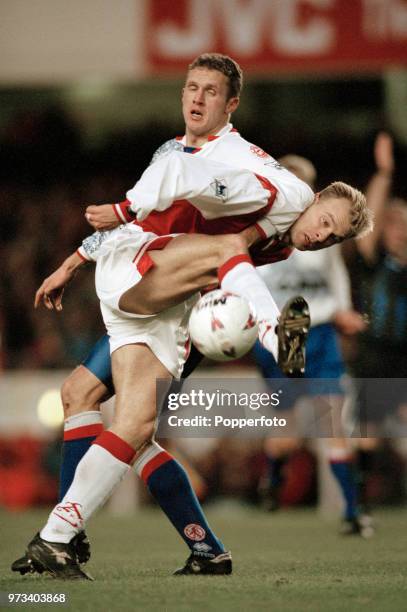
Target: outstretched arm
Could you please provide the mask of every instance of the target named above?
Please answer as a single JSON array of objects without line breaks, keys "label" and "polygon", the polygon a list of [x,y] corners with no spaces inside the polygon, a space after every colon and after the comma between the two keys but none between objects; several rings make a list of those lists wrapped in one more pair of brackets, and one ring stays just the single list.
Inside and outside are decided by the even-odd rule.
[{"label": "outstretched arm", "polygon": [[368,207],[373,211],[375,218],[375,225],[374,230],[363,238],[356,241],[357,248],[363,257],[368,260],[374,259],[382,226],[382,221],[385,207],[390,195],[395,162],[394,163],[393,144],[392,136],[384,132],[380,132],[377,136],[374,147],[374,154],[377,171],[371,178],[367,188],[366,195]]},{"label": "outstretched arm", "polygon": [[45,279],[35,294],[34,307],[37,308],[42,302],[47,309],[52,310],[62,311],[62,298],[65,286],[75,275],[78,269],[88,262],[80,256],[76,250],[61,265],[61,266]]}]

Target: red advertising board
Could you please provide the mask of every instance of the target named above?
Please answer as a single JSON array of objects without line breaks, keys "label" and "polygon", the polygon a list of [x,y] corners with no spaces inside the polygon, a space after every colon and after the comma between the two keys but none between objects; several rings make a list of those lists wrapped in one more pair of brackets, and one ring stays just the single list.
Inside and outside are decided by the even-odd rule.
[{"label": "red advertising board", "polygon": [[350,71],[379,70],[387,66],[407,66],[407,0],[149,0],[146,31],[147,61],[151,71],[184,71],[186,63],[199,54],[206,51],[216,51],[232,55],[246,70],[255,71],[279,72]]}]

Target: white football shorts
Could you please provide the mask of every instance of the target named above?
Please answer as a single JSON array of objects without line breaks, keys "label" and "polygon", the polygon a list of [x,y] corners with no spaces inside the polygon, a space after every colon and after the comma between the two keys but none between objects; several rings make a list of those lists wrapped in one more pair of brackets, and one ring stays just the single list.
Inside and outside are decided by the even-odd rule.
[{"label": "white football shorts", "polygon": [[179,378],[189,352],[190,344],[187,324],[191,308],[200,295],[193,296],[184,302],[155,315],[140,315],[124,312],[119,307],[119,301],[122,294],[130,288],[137,284],[153,264],[148,255],[149,250],[163,248],[175,235],[158,237],[153,233],[143,231],[135,225],[128,225],[117,228],[103,244],[97,260],[95,280],[97,294],[100,300],[102,316],[109,336],[111,353],[125,345],[139,343],[147,345],[155,355],[175,378]]}]

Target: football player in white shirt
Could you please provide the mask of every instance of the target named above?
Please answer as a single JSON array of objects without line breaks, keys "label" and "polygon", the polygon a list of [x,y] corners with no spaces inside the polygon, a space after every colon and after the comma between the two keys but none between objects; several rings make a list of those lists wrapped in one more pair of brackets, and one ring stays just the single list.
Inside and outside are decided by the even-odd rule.
[{"label": "football player in white shirt", "polygon": [[[257,178],[252,169],[239,171],[224,163],[220,175],[212,176],[211,183],[197,193],[191,185],[181,193],[194,201],[193,211],[202,203],[198,195],[203,194],[202,216],[205,223],[217,218],[213,206],[217,201],[230,221],[248,214],[246,237],[229,234],[220,239],[206,236],[170,236],[162,250],[158,250],[157,234],[149,235],[143,227],[118,232],[103,243],[98,261],[98,286],[114,347],[112,361],[115,386],[117,392],[115,418],[111,428],[100,435],[78,465],[73,483],[62,501],[54,509],[45,528],[29,545],[28,553],[35,563],[57,576],[69,578],[85,578],[86,574],[80,569],[72,542],[89,518],[134,463],[139,473],[159,468],[156,457],[163,452],[152,440],[156,413],[155,400],[155,378],[169,379],[178,373],[186,354],[179,354],[180,336],[184,334],[188,304],[179,302],[217,278],[216,270],[222,268],[221,284],[224,288],[243,294],[250,287],[249,295],[264,322],[263,336],[273,337],[278,310],[247,255],[247,246],[260,238],[272,237],[272,244],[263,244],[259,255],[277,249],[280,253],[292,245],[301,248],[321,248],[365,229],[370,224],[364,213],[363,195],[339,183],[313,204],[312,192],[298,181],[289,181],[299,187],[300,195],[295,201],[301,209],[290,206],[282,186],[279,190],[266,178]],[[228,78],[216,68],[199,65],[191,68],[187,78],[193,81],[192,102],[183,106],[188,110],[187,134],[193,134],[196,145],[211,141],[212,129],[219,133],[237,104],[229,98]],[[191,546],[192,553],[182,573],[231,573],[230,555],[212,539],[205,553]],[[49,277],[37,296],[51,306],[50,295],[58,301],[65,282]],[[154,204],[146,195],[135,202],[139,225],[154,215]],[[157,193],[157,213],[171,209],[174,184],[170,182],[170,198],[163,192],[162,205]],[[128,269],[127,281],[121,286],[110,286],[119,268],[123,274],[123,260]],[[145,251],[141,270],[131,263],[135,245]],[[256,217],[252,218],[239,191],[242,179]],[[252,151],[253,158],[261,158],[265,175],[269,161],[274,167],[275,161],[262,152]],[[194,539],[198,532],[204,539],[206,530],[198,525],[186,532]],[[71,276],[76,264],[71,260],[65,270],[65,280]],[[274,217],[266,212],[273,208],[278,191],[281,195]],[[184,165],[181,156],[173,153],[169,158],[176,159],[178,169]],[[168,309],[156,317],[150,314],[160,310],[158,304],[165,304]],[[202,159],[202,167],[206,173],[204,183],[209,175],[206,160]],[[350,199],[357,208],[356,217],[351,210]],[[87,213],[93,222],[94,212],[91,208]],[[173,279],[179,286],[174,296]],[[239,205],[229,210],[227,202]],[[108,210],[118,214],[117,206]],[[142,235],[141,242],[131,242]],[[124,252],[116,258],[123,244]],[[150,245],[157,247],[147,254]],[[175,277],[166,275],[167,268]],[[59,560],[63,552],[64,564]]]}]

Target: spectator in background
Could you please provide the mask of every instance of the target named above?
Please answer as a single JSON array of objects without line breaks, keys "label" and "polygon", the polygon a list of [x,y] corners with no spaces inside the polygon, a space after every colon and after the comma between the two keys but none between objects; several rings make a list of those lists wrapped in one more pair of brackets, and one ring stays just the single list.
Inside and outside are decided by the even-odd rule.
[{"label": "spectator in background", "polygon": [[[353,255],[348,251],[347,255],[350,265],[358,308],[368,316],[369,324],[358,337],[349,360],[352,373],[355,377],[353,415],[360,431],[358,462],[361,481],[361,493],[364,504],[369,505],[367,485],[375,467],[375,457],[380,446],[379,436],[385,436],[384,426],[386,418],[402,410],[407,403],[407,201],[400,198],[390,198],[394,168],[393,144],[390,136],[383,133],[377,137],[375,148],[375,158],[377,169],[368,186],[367,197],[369,205],[374,211],[376,220],[375,229],[370,235],[353,244]],[[389,379],[385,385],[382,379]]]}]

